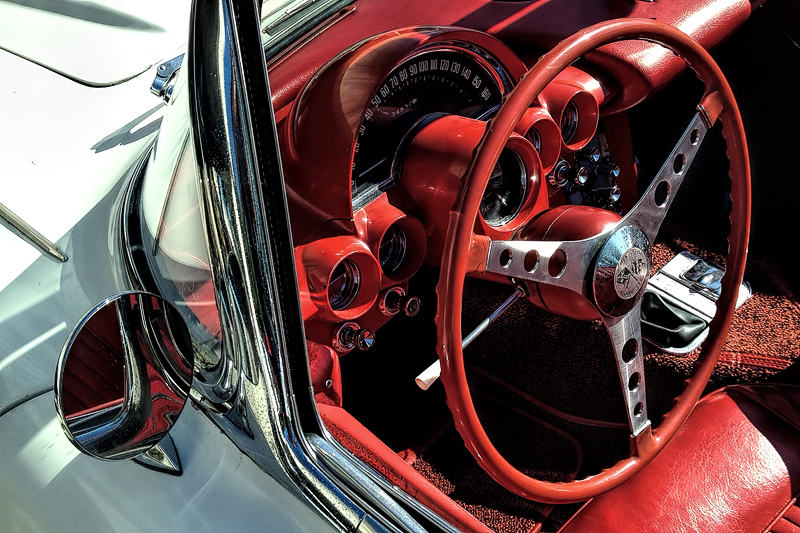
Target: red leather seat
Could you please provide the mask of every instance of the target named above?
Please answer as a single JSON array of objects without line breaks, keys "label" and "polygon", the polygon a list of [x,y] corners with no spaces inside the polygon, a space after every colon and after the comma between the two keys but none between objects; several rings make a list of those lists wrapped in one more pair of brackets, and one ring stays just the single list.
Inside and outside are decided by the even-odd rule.
[{"label": "red leather seat", "polygon": [[796,504],[800,490],[800,387],[792,385],[731,386],[702,398],[682,428],[661,454],[637,475],[621,486],[589,502],[561,531],[566,532],[720,532],[771,531],[777,533],[800,532],[800,507]]}]

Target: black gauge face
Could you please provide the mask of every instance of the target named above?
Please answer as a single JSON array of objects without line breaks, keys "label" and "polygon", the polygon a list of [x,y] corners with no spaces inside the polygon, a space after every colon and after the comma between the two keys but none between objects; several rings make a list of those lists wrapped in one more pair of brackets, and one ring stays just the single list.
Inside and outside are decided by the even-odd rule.
[{"label": "black gauge face", "polygon": [[338,264],[331,275],[327,289],[329,302],[332,309],[336,311],[340,311],[346,308],[356,299],[360,285],[360,272],[358,267],[354,262],[349,259],[345,259]]},{"label": "black gauge face", "polygon": [[570,100],[563,112],[560,126],[562,134],[562,138],[565,143],[570,143],[574,137],[578,129],[579,117],[579,111],[576,103],[572,100]]},{"label": "black gauge face", "polygon": [[542,141],[540,132],[534,128],[530,128],[530,130],[526,133],[525,137],[530,141],[537,153],[541,154]]},{"label": "black gauge face", "polygon": [[527,178],[524,166],[518,154],[507,147],[502,153],[491,175],[480,205],[480,214],[489,226],[500,226],[510,222],[520,210],[524,202],[527,185]]},{"label": "black gauge face", "polygon": [[381,241],[379,249],[379,261],[382,271],[386,274],[390,274],[396,271],[402,263],[406,252],[406,234],[401,226],[394,224],[388,228]]},{"label": "black gauge face", "polygon": [[468,50],[448,46],[424,51],[405,60],[391,72],[380,86],[364,116],[355,150],[352,173],[353,210],[361,208],[394,183],[393,163],[404,138],[428,118],[443,114],[454,114],[478,119],[499,105],[503,95],[501,72],[496,72],[484,58]]}]

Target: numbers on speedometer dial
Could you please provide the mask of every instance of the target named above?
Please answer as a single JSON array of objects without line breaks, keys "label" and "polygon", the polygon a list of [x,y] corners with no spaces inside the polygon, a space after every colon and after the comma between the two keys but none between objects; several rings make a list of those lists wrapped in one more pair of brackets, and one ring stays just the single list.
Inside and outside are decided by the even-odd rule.
[{"label": "numbers on speedometer dial", "polygon": [[361,208],[394,184],[398,173],[396,166],[404,146],[404,140],[409,139],[421,125],[442,114],[453,114],[474,118],[482,118],[497,107],[510,84],[504,71],[476,51],[454,45],[441,45],[412,55],[393,69],[380,85],[363,117],[355,150],[352,173],[353,210]]}]

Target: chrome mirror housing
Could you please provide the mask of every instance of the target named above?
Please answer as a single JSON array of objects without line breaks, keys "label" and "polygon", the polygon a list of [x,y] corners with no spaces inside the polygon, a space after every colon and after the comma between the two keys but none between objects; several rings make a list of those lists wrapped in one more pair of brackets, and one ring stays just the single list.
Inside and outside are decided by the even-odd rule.
[{"label": "chrome mirror housing", "polygon": [[176,309],[160,297],[143,292],[132,292],[118,295],[103,301],[84,316],[69,337],[61,353],[55,379],[55,402],[60,422],[70,441],[82,452],[99,459],[118,460],[141,457],[141,461],[151,466],[174,471],[181,470],[171,441],[161,448],[156,448],[168,434],[186,404],[192,382],[193,368],[193,350],[187,326]]}]

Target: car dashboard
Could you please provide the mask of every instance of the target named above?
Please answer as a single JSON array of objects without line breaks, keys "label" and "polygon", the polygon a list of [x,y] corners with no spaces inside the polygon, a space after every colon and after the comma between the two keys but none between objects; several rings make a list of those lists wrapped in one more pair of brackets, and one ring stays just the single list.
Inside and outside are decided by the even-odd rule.
[{"label": "car dashboard", "polygon": [[[458,6],[465,13],[418,13],[430,8],[415,4],[413,17],[401,9],[388,21],[379,2],[346,7],[319,26],[306,40],[269,60],[304,319],[309,339],[347,354],[366,336],[366,347],[379,337],[377,330],[409,304],[408,281],[424,263],[436,266],[440,260],[452,207],[473,154],[493,115],[542,50],[592,19],[568,20],[572,5],[556,12],[552,2],[515,4],[494,2]],[[683,71],[686,65],[664,48],[638,41],[624,41],[603,47],[560,73],[528,109],[500,158],[485,191],[475,231],[495,239],[511,239],[543,210],[565,204],[591,205],[621,215],[638,200],[637,173],[625,110],[656,92]],[[626,16],[648,16],[685,26],[692,22],[696,39],[713,44],[734,30],[750,12],[751,4],[719,7],[713,2],[697,2],[677,12],[671,7],[637,2]],[[605,8],[593,7],[585,17],[611,17],[620,9],[611,1]],[[430,21],[431,26],[393,27],[405,19]],[[363,28],[378,29],[385,24],[388,30],[368,37]],[[468,23],[478,30],[455,26]],[[411,301],[412,314],[420,303]]]}]

